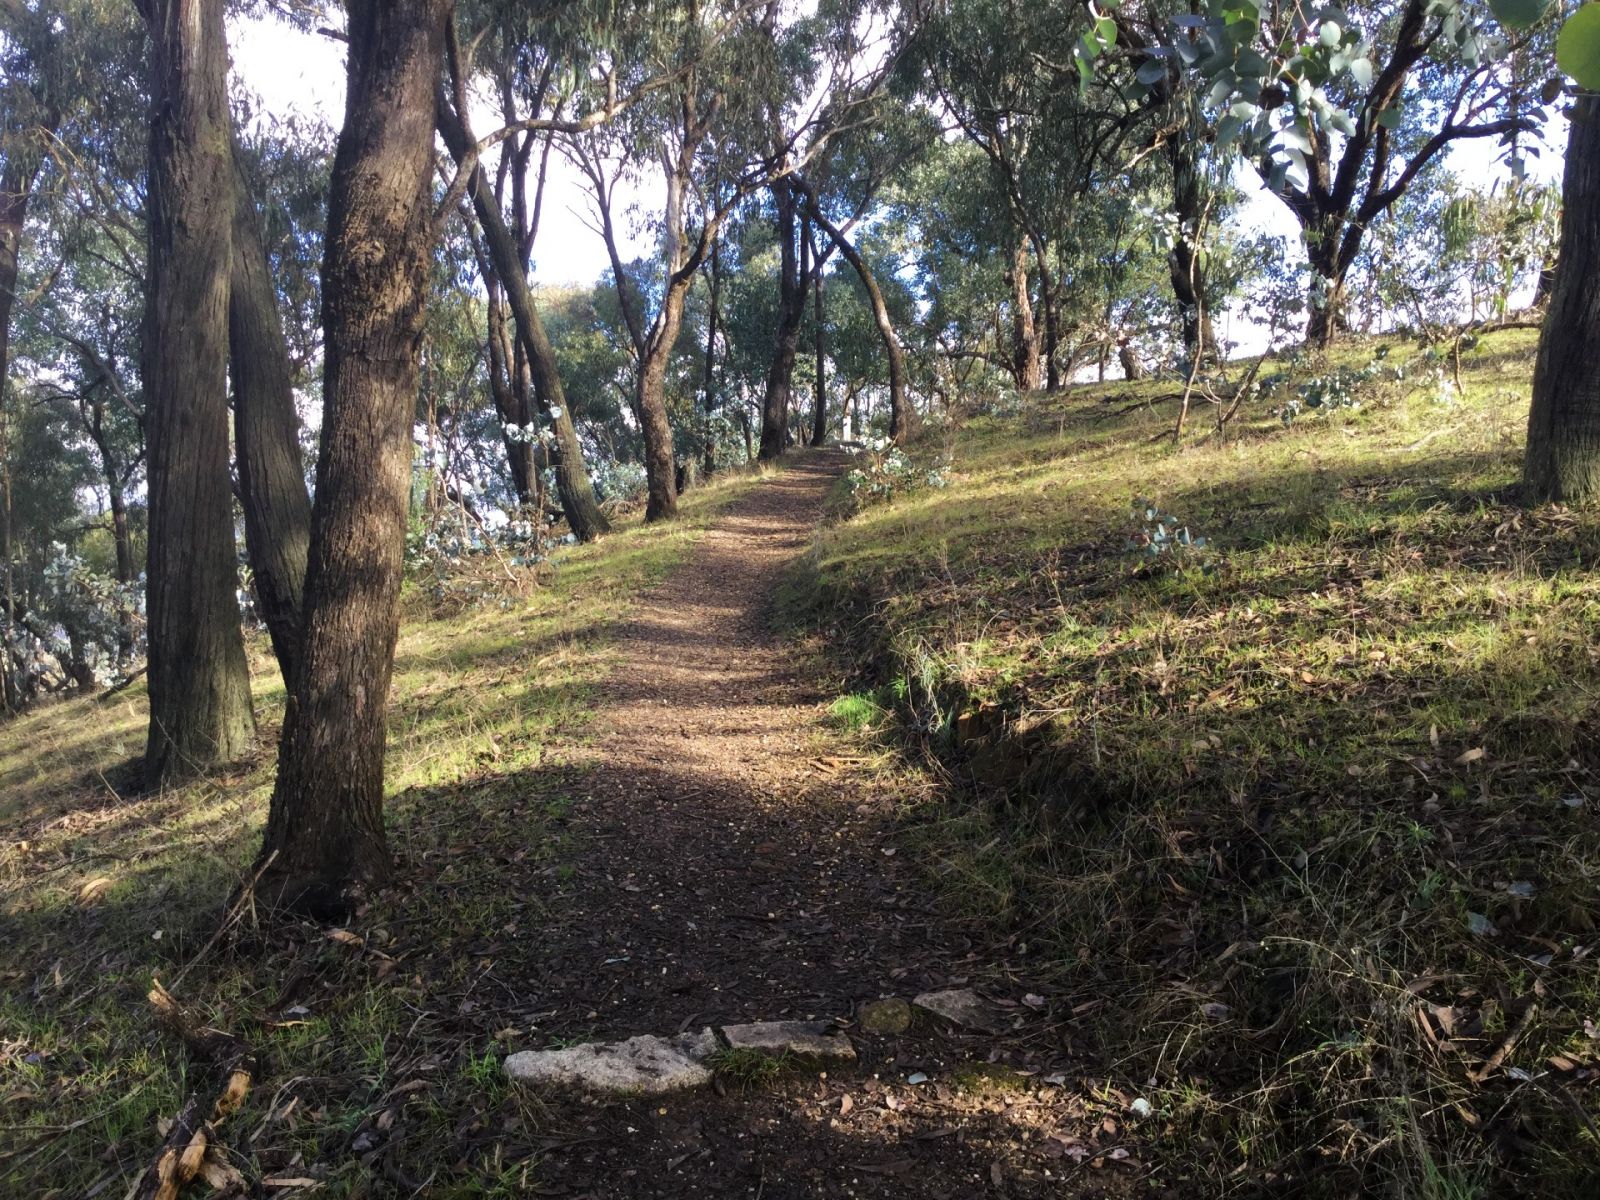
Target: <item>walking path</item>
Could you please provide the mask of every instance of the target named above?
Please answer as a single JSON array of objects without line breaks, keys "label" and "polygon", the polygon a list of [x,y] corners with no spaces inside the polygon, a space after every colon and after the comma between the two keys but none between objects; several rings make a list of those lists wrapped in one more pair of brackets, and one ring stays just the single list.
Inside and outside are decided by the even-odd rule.
[{"label": "walking path", "polygon": [[[771,600],[784,568],[806,545],[846,456],[826,451],[805,454],[731,504],[679,568],[644,597],[623,635],[596,739],[581,752],[571,824],[578,859],[528,986],[551,1015],[545,1029],[582,1028],[607,1041],[654,1035],[648,1054],[669,1057],[686,1046],[697,1062],[746,1021],[808,1021],[845,1031],[858,1055],[741,1089],[730,1076],[695,1090],[594,1098],[541,1088],[552,1121],[571,1137],[541,1164],[538,1177],[561,1194],[604,1196],[750,1195],[764,1197],[1102,1194],[1115,1180],[1100,1172],[1063,1191],[1064,1176],[1084,1158],[1053,1132],[1083,1123],[1084,1105],[1059,1074],[1038,1088],[1024,1075],[994,1083],[988,1059],[1051,1063],[1061,1057],[1060,1029],[1016,1001],[995,1010],[997,1033],[947,1025],[923,1013],[908,1033],[866,1034],[857,1018],[861,1002],[966,985],[981,960],[952,920],[938,913],[890,837],[896,801],[890,784],[856,768],[861,750],[828,727],[825,701],[791,647],[770,632]],[[588,1047],[568,1052],[558,1064],[593,1056]],[[683,1078],[704,1085],[707,1071],[689,1069]]]}]

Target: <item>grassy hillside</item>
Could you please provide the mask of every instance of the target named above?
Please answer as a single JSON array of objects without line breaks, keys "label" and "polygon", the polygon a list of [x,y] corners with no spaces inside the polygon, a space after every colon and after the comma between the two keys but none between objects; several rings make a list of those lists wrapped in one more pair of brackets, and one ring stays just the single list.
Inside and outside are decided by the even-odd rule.
[{"label": "grassy hillside", "polygon": [[[976,405],[921,440],[911,475],[943,478],[865,507],[828,528],[795,585],[792,607],[865,670],[838,711],[856,723],[876,707],[943,757],[964,785],[959,800],[911,815],[931,868],[958,903],[1010,924],[1034,961],[1077,999],[1070,1043],[1152,1097],[1159,1115],[1147,1151],[1199,1194],[1595,1195],[1600,1189],[1595,1083],[1600,1065],[1600,779],[1599,517],[1514,504],[1535,334],[1507,330],[1440,362],[1410,343],[1345,347],[1334,358],[1272,365],[1223,437],[1208,403],[1195,408],[1181,448],[1170,439],[1179,388],[1169,381],[1079,386],[1062,397]],[[1166,514],[1204,546],[1161,551],[1157,523]]]},{"label": "grassy hillside", "polygon": [[[81,699],[49,706],[0,728],[0,1196],[122,1194],[154,1155],[158,1121],[178,1112],[191,1070],[181,1044],[158,1026],[144,997],[154,974],[214,1024],[245,1037],[263,1057],[262,1078],[223,1134],[249,1179],[318,1177],[324,1194],[344,1194],[378,1173],[404,1196],[430,1178],[434,1195],[517,1194],[538,1130],[503,1083],[491,1006],[473,999],[500,950],[497,940],[536,922],[559,883],[567,787],[545,751],[554,734],[581,736],[608,659],[607,631],[646,585],[683,558],[713,514],[753,477],[721,481],[685,496],[680,523],[647,529],[635,521],[597,545],[562,551],[555,566],[536,573],[486,566],[483,603],[442,605],[429,588],[411,584],[397,657],[388,763],[390,837],[407,884],[360,916],[367,939],[298,927],[258,933],[251,914],[224,911],[256,851],[272,780],[272,743],[284,694],[271,658],[256,657],[256,705],[263,724],[260,754],[233,773],[155,795],[131,797],[119,785],[143,745],[146,706],[141,684],[107,700]],[[373,1125],[392,1134],[378,1163],[361,1140]],[[276,1089],[297,1079],[316,1099],[288,1104]],[[495,1165],[505,1146],[516,1170]]]}]

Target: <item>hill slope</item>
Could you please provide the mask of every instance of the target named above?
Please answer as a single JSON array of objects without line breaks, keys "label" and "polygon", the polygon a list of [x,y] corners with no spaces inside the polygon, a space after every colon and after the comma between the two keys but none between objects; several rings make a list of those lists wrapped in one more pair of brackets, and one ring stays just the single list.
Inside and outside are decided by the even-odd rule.
[{"label": "hill slope", "polygon": [[890,710],[966,784],[955,802],[912,814],[932,869],[964,906],[1007,922],[1076,999],[1073,1038],[1153,1096],[1162,1122],[1151,1150],[1207,1192],[1348,1195],[1361,1188],[1421,1196],[1592,1195],[1600,1180],[1595,1117],[1600,998],[1595,920],[1600,872],[1600,709],[1600,518],[1513,503],[1534,337],[1505,331],[1464,350],[1459,364],[1402,342],[1269,369],[1224,437],[1196,410],[1181,450],[1170,439],[1178,389],[1170,382],[1079,386],[1061,397],[989,402],[929,433],[883,490],[898,492],[827,529],[789,597],[796,616],[826,633],[864,692],[840,703],[853,711]]}]

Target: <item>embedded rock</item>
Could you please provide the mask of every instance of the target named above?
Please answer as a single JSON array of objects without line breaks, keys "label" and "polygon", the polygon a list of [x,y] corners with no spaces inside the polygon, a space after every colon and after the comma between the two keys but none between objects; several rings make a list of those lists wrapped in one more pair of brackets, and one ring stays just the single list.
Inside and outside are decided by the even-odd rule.
[{"label": "embedded rock", "polygon": [[611,1043],[590,1043],[557,1050],[524,1051],[508,1056],[504,1067],[513,1082],[564,1085],[593,1091],[654,1094],[708,1085],[713,1074],[703,1061],[718,1048],[711,1029],[668,1038],[646,1035]]},{"label": "embedded rock", "polygon": [[865,1002],[859,1005],[855,1014],[858,1026],[865,1033],[881,1035],[891,1035],[903,1033],[909,1028],[912,1017],[911,1007],[905,1000],[898,998],[886,998]]},{"label": "embedded rock", "polygon": [[835,1031],[825,1022],[769,1021],[723,1027],[721,1031],[731,1049],[748,1049],[776,1055],[791,1054],[815,1059],[838,1060],[852,1060],[856,1057],[854,1047],[847,1037]]},{"label": "embedded rock", "polygon": [[914,998],[913,1005],[959,1027],[992,1033],[1002,1027],[1003,1021],[999,1011],[967,987],[920,994]]}]

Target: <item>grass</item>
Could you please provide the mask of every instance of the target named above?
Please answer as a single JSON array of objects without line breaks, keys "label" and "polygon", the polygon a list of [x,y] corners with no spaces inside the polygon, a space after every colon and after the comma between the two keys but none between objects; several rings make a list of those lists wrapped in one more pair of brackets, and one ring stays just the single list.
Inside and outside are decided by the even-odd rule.
[{"label": "grass", "polygon": [[[1010,926],[1029,955],[1075,997],[1074,1044],[1097,1049],[1168,1117],[1151,1145],[1167,1174],[1209,1194],[1594,1195],[1600,1184],[1594,1084],[1600,1073],[1596,906],[1599,873],[1600,517],[1515,503],[1534,335],[1508,330],[1463,353],[1460,391],[1444,386],[1418,346],[1396,342],[1384,363],[1410,362],[1409,378],[1366,378],[1357,408],[1303,412],[1287,427],[1274,413],[1309,380],[1374,360],[1371,343],[1290,365],[1222,436],[1200,412],[1175,446],[1171,381],[1087,385],[996,413],[962,412],[926,435],[912,457],[948,464],[946,487],[917,489],[832,524],[788,589],[790,616],[828,636],[855,690],[899,693],[902,729],[980,789],[911,813],[910,835],[953,904]],[[1152,530],[1141,497],[1208,544],[1180,555],[1129,549]]]},{"label": "grass", "polygon": [[82,698],[42,708],[0,728],[0,1195],[120,1195],[153,1158],[159,1121],[175,1114],[189,1088],[212,1086],[151,1014],[144,995],[156,975],[207,1021],[246,1039],[265,1065],[244,1109],[229,1119],[222,1137],[246,1177],[316,1177],[325,1195],[357,1195],[377,1178],[402,1194],[518,1196],[537,1182],[538,1103],[506,1085],[498,1063],[508,1040],[532,1032],[526,1016],[507,1012],[499,977],[514,974],[526,937],[558,900],[572,847],[564,826],[571,778],[550,747],[582,740],[610,657],[607,633],[643,588],[681,561],[714,513],[750,481],[739,476],[687,494],[678,523],[649,529],[634,521],[596,545],[571,549],[540,575],[513,572],[475,604],[409,586],[391,699],[387,821],[406,884],[362,912],[348,930],[254,930],[248,921],[202,956],[256,850],[272,779],[272,733],[284,692],[264,648],[253,654],[262,749],[253,760],[188,786],[130,800],[115,787],[142,746],[146,702],[140,685],[103,702]]},{"label": "grass", "polygon": [[717,1078],[741,1091],[748,1092],[767,1086],[783,1076],[801,1068],[804,1062],[797,1056],[787,1051],[777,1054],[755,1048],[738,1046],[719,1049],[706,1060]]}]

